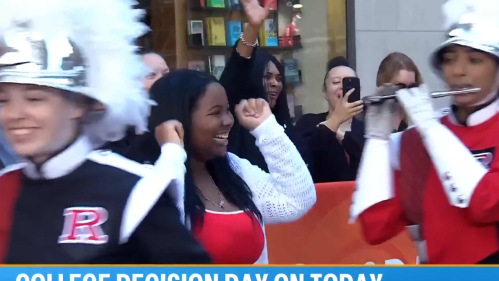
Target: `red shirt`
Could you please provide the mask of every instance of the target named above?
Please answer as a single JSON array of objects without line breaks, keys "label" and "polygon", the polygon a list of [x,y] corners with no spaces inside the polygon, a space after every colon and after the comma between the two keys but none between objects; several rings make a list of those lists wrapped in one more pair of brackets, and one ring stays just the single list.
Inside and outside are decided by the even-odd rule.
[{"label": "red shirt", "polygon": [[[494,155],[499,146],[499,114],[495,114],[485,122],[471,127],[460,126],[452,123],[447,116],[442,119],[442,123],[451,130],[474,155],[479,160],[489,168],[489,172],[484,176],[474,191],[469,207],[464,209],[452,206],[449,202],[441,183],[418,134],[414,129],[404,132],[401,139],[400,154],[401,169],[395,173],[395,195],[392,199],[375,204],[361,214],[360,219],[366,240],[373,244],[381,243],[393,237],[405,229],[407,225],[418,223],[422,226],[422,233],[427,245],[428,263],[439,264],[474,264],[483,260],[499,250],[499,237],[497,225],[499,221],[499,159]],[[423,183],[422,200],[419,204],[421,211],[409,212],[405,203],[404,190],[411,188],[419,188],[417,185],[407,186],[414,182]],[[417,159],[422,172],[415,175],[412,166],[410,172],[404,169],[403,163],[409,159]],[[409,138],[418,138],[417,142],[412,142],[408,146]],[[421,218],[421,222],[415,222],[413,218]],[[416,202],[411,208],[419,208]],[[420,156],[425,153],[425,157]]]},{"label": "red shirt", "polygon": [[203,221],[195,224],[194,229],[194,235],[210,255],[214,263],[221,264],[252,264],[256,262],[262,254],[265,244],[265,239],[262,228],[260,224],[253,213],[241,211],[224,213],[206,210]]}]

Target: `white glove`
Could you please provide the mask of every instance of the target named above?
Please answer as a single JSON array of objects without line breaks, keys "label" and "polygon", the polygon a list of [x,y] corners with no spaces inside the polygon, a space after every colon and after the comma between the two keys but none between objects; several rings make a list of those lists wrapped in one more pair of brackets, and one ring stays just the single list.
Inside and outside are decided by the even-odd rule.
[{"label": "white glove", "polygon": [[[365,122],[366,126],[365,137],[369,139],[375,139],[388,140],[390,135],[393,131],[393,127],[392,123],[393,117],[396,111],[396,102],[393,100],[385,100],[384,102],[375,104],[370,104],[367,109]],[[376,94],[374,95],[380,96],[393,95],[398,88],[397,86],[391,85],[386,85],[377,89]]]},{"label": "white glove", "polygon": [[436,113],[433,109],[428,92],[424,86],[418,88],[406,89],[397,91],[397,98],[400,102],[422,136],[427,152],[428,152],[449,200],[452,205],[461,208],[467,208],[474,191],[477,186],[487,171],[473,156],[469,150],[453,132],[439,122]]},{"label": "white glove", "polygon": [[426,131],[430,128],[435,125],[439,125],[438,119],[435,113],[431,100],[430,95],[425,85],[421,85],[419,88],[401,89],[396,92],[397,99],[402,106],[404,110],[408,115],[410,119],[414,124],[420,133],[424,135]]}]

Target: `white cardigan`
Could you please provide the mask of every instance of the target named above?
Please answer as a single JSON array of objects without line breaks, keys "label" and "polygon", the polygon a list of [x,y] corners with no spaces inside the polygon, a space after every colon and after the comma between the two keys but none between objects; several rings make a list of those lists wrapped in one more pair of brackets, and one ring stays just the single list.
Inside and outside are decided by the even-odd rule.
[{"label": "white cardigan", "polygon": [[[305,163],[294,145],[285,133],[283,128],[277,123],[276,118],[272,115],[251,133],[256,139],[256,144],[259,148],[268,166],[269,173],[264,172],[258,167],[253,165],[248,161],[230,153],[228,154],[231,167],[246,183],[252,192],[254,203],[262,215],[264,224],[285,223],[297,220],[309,211],[316,202],[316,192],[312,178]],[[186,159],[185,152],[180,146],[172,144],[165,144],[162,148],[162,155],[153,168],[160,174],[162,169],[172,169],[176,175],[176,182],[181,184],[172,185],[168,189],[169,193],[173,195],[178,207],[181,212],[182,220],[184,216],[184,191],[183,186],[185,170],[184,163]],[[268,263],[266,242],[263,251],[256,264],[264,264]],[[265,234],[264,225],[261,226]]]}]

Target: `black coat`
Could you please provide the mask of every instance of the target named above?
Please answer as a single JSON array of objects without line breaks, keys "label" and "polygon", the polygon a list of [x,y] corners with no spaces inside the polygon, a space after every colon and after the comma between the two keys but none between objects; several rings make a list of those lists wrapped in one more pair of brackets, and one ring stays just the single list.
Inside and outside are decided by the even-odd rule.
[{"label": "black coat", "polygon": [[364,143],[364,123],[355,118],[352,121],[352,130],[345,133],[344,140],[340,143],[336,137],[336,133],[332,132],[329,128],[323,125],[318,124],[325,121],[328,113],[318,114],[307,114],[302,116],[298,121],[296,125],[296,130],[306,141],[310,154],[313,167],[312,175],[315,183],[349,181],[355,180],[363,149]]},{"label": "black coat", "polygon": [[[227,93],[232,113],[234,114],[234,108],[242,99],[261,98],[268,100],[268,95],[263,85],[263,79],[264,71],[271,60],[276,66],[284,78],[284,69],[277,59],[268,53],[255,49],[250,59],[242,58],[238,52],[234,49],[221,77],[220,82],[225,89]],[[268,167],[263,157],[255,143],[255,138],[235,120],[234,125],[230,133],[228,150],[240,157],[246,159],[263,170],[268,172]],[[272,111],[275,116],[278,123],[285,128],[286,134],[294,144],[310,169],[308,153],[306,144],[300,136],[296,134],[294,128],[289,112],[286,95],[286,85],[283,77],[283,90],[280,94]]]},{"label": "black coat", "polygon": [[157,159],[160,152],[160,148],[153,135],[149,131],[141,135],[136,135],[133,128],[128,128],[128,129],[124,138],[118,141],[105,144],[101,149],[106,150],[110,150],[127,158],[143,164],[154,164]]}]

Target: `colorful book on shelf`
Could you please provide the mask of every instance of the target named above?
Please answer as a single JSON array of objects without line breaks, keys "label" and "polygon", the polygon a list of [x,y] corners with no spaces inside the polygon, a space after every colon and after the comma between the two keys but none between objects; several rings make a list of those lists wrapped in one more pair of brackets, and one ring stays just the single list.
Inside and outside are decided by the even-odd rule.
[{"label": "colorful book on shelf", "polygon": [[225,8],[225,0],[207,0],[208,2],[208,7],[219,8]]},{"label": "colorful book on shelf", "polygon": [[262,25],[260,31],[260,45],[263,46],[276,47],[279,45],[278,42],[278,38],[276,20],[272,18],[268,19],[266,19]]},{"label": "colorful book on shelf", "polygon": [[[258,37],[259,42],[259,46],[267,46],[266,43],[266,33],[265,24],[262,24],[260,28],[259,35],[259,39]],[[246,25],[245,28],[247,27]]]},{"label": "colorful book on shelf", "polygon": [[242,26],[241,22],[237,21],[229,21],[226,24],[227,45],[232,46],[234,46],[239,39],[240,35],[242,32]]},{"label": "colorful book on shelf", "polygon": [[270,10],[278,10],[278,3],[277,5],[278,0],[262,0],[262,4],[263,6],[268,5],[266,4],[270,2]]},{"label": "colorful book on shelf", "polygon": [[204,41],[204,30],[203,21],[201,20],[189,20],[188,23],[188,29],[189,37],[188,35],[189,44],[192,46],[202,46],[205,44]]},{"label": "colorful book on shelf", "polygon": [[218,79],[220,79],[223,72],[225,68],[225,56],[223,55],[214,55],[210,57],[211,70],[211,74],[214,76]]},{"label": "colorful book on shelf", "polygon": [[194,60],[196,61],[188,61],[188,69],[193,70],[204,72],[206,72],[206,65],[204,61],[198,60]]},{"label": "colorful book on shelf", "polygon": [[296,59],[284,59],[282,63],[283,65],[285,76],[286,83],[290,85],[295,85],[300,83],[299,67],[298,60]]},{"label": "colorful book on shelf", "polygon": [[240,8],[240,4],[239,0],[227,0],[227,7],[230,9],[238,9]]},{"label": "colorful book on shelf", "polygon": [[223,17],[207,17],[206,20],[206,26],[208,41],[208,45],[215,46],[226,46],[225,23],[225,21]]},{"label": "colorful book on shelf", "polygon": [[228,6],[231,9],[239,9],[241,6],[240,1],[238,0],[227,0]]},{"label": "colorful book on shelf", "polygon": [[205,6],[205,0],[189,0],[191,4],[191,7],[194,8],[204,8]]}]

